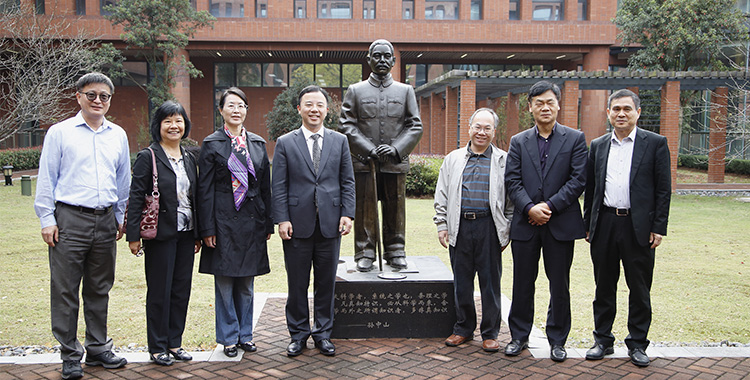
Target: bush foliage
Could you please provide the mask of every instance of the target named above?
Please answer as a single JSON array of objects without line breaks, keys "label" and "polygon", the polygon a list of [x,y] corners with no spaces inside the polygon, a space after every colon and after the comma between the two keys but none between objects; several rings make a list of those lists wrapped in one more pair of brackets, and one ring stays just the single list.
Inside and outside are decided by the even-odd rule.
[{"label": "bush foliage", "polygon": [[33,169],[38,168],[41,151],[41,146],[37,147],[0,150],[0,166],[12,165],[14,171]]},{"label": "bush foliage", "polygon": [[406,196],[419,197],[433,196],[435,191],[441,165],[443,161],[443,156],[431,155],[410,155],[410,167],[406,179]]},{"label": "bush foliage", "polygon": [[[678,166],[703,170],[708,170],[708,156],[702,155],[688,155],[682,154],[678,156]],[[725,172],[728,173],[750,175],[750,160],[725,158]]]}]

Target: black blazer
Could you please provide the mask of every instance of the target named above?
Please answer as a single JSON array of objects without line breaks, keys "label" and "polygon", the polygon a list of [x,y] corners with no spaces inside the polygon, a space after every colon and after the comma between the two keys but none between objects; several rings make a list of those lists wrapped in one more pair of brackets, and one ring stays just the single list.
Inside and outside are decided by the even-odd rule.
[{"label": "black blazer", "polygon": [[538,227],[528,223],[528,215],[523,212],[528,203],[536,204],[542,201],[549,201],[554,207],[552,216],[547,225],[554,238],[561,241],[568,241],[586,237],[578,198],[584,191],[586,180],[586,143],[584,133],[557,123],[550,139],[550,149],[544,172],[541,169],[536,133],[534,128],[518,133],[511,138],[506,167],[505,178],[506,190],[515,207],[511,227],[510,237],[514,240],[525,241],[531,239]]},{"label": "black blazer", "polygon": [[[177,213],[178,203],[176,185],[176,175],[162,147],[157,143],[153,143],[149,146],[154,150],[158,176],[158,187],[160,195],[159,204],[159,213],[156,240],[169,240],[177,237]],[[127,229],[127,241],[140,241],[140,227],[141,213],[145,204],[145,196],[151,194],[153,186],[152,177],[152,158],[149,149],[143,149],[137,155],[133,168],[129,199]],[[197,177],[196,162],[194,156],[181,148],[186,172],[190,181],[190,198],[194,221],[193,225],[196,238],[198,238],[197,231],[198,222],[196,209],[197,189]]]},{"label": "black blazer", "polygon": [[[666,137],[637,127],[630,173],[630,197],[632,221],[638,245],[648,246],[651,231],[666,236],[671,192],[671,179],[670,156]],[[592,141],[587,164],[589,182],[587,183],[584,201],[584,219],[590,242],[595,237],[600,208],[603,204],[606,179],[606,171],[612,133],[608,133]]]}]

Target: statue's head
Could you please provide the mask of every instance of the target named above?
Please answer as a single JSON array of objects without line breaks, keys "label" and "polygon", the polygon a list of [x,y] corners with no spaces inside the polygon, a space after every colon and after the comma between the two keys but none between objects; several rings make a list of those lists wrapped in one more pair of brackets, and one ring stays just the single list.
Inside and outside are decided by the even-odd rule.
[{"label": "statue's head", "polygon": [[384,39],[378,39],[370,45],[368,56],[368,63],[372,70],[376,75],[385,76],[390,72],[395,63],[394,49],[391,43]]}]

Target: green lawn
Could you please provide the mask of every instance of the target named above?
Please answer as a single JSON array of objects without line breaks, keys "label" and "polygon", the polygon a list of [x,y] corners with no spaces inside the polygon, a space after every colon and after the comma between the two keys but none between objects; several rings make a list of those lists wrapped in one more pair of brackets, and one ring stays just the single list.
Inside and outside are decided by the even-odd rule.
[{"label": "green lawn", "polygon": [[[728,341],[750,343],[750,240],[750,203],[742,203],[732,198],[703,198],[691,196],[673,196],[668,236],[658,250],[653,291],[654,316],[650,337],[654,342],[673,342]],[[49,280],[47,250],[40,237],[38,220],[33,211],[33,197],[20,196],[21,187],[18,181],[14,187],[0,187],[0,282],[0,345],[57,345],[49,329]],[[135,344],[145,347],[145,282],[143,272],[143,259],[131,256],[124,240],[119,242],[116,282],[111,294],[109,318],[109,334],[117,345]],[[571,278],[573,325],[569,341],[570,347],[586,347],[590,345],[593,322],[591,307],[594,285],[587,243],[580,239],[577,243]],[[214,347],[213,278],[196,272],[184,343],[189,349]],[[432,199],[410,199],[407,203],[407,251],[409,255],[437,255],[449,266],[447,251],[439,245],[432,219]],[[256,292],[286,292],[286,281],[280,239],[275,235],[270,241],[271,274],[256,279]],[[548,299],[546,281],[540,268],[541,278],[537,282],[536,325],[543,328]],[[621,278],[615,334],[620,341],[627,333],[625,323],[627,296],[626,286]],[[509,249],[504,255],[502,291],[510,297],[512,280],[512,262]],[[342,240],[342,255],[352,255],[353,239],[349,235]],[[78,333],[83,334],[83,322]]]}]

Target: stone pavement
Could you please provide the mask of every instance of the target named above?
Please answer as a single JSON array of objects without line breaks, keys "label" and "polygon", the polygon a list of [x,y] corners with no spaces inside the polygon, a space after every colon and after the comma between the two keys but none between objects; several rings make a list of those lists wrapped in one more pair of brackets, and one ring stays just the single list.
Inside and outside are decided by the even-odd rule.
[{"label": "stone pavement", "polygon": [[[613,356],[600,361],[587,361],[582,359],[586,349],[569,349],[569,359],[563,363],[556,363],[548,359],[548,348],[543,335],[537,329],[530,340],[533,348],[514,358],[507,357],[501,353],[489,354],[482,351],[480,338],[456,348],[446,347],[442,338],[426,339],[380,339],[334,340],[337,350],[336,357],[324,357],[308,341],[308,348],[300,357],[288,358],[284,352],[289,340],[285,325],[284,308],[285,298],[276,296],[256,295],[256,302],[263,311],[255,329],[257,352],[233,359],[224,357],[220,347],[214,352],[193,353],[194,361],[163,367],[148,363],[147,353],[123,354],[130,362],[125,368],[114,370],[84,366],[85,379],[274,379],[278,378],[323,379],[493,379],[501,378],[514,379],[618,379],[622,378],[635,379],[737,379],[750,378],[750,348],[649,348],[648,353],[652,359],[651,367],[637,368],[629,362],[625,350],[619,348]],[[59,379],[61,365],[57,354],[0,358],[0,379]],[[504,323],[499,336],[502,347],[511,338]]]}]

